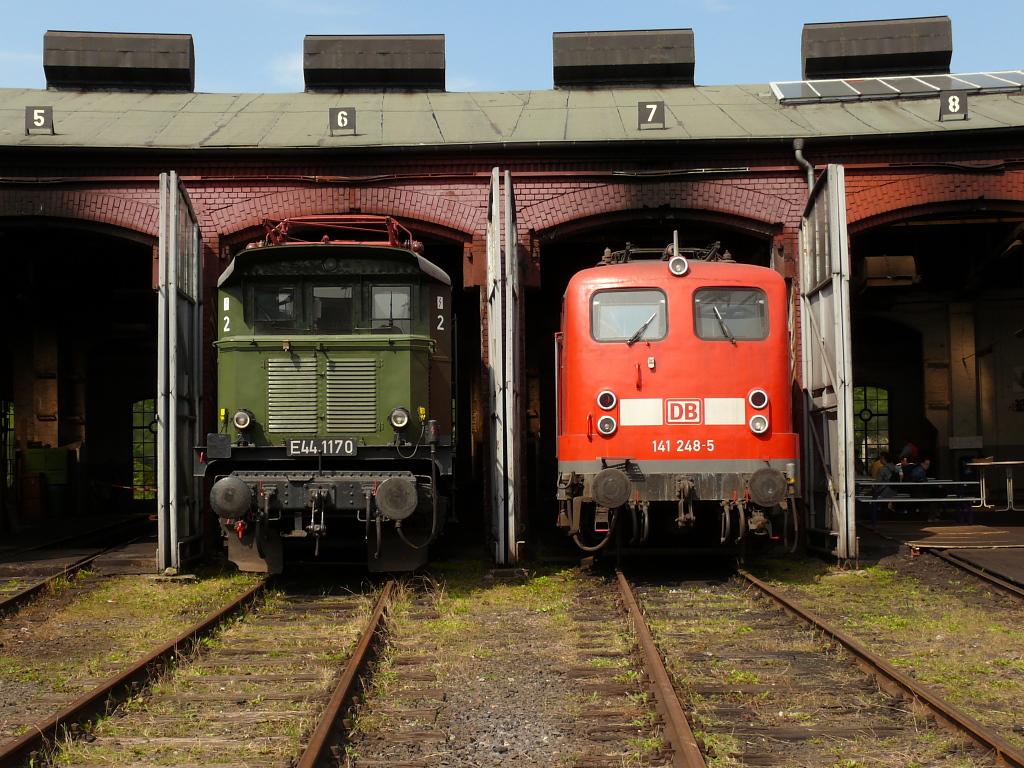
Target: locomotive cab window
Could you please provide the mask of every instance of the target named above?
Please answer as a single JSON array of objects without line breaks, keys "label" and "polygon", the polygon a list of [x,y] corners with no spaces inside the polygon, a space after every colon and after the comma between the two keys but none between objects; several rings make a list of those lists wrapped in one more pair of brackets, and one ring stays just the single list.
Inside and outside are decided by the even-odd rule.
[{"label": "locomotive cab window", "polygon": [[593,339],[603,342],[624,342],[631,344],[641,341],[654,341],[664,339],[667,333],[667,297],[661,290],[653,289],[598,290],[591,298],[591,331]]},{"label": "locomotive cab window", "polygon": [[400,286],[396,285],[386,286],[371,286],[371,325],[373,332],[386,333],[399,333],[408,334],[412,332],[412,286]]},{"label": "locomotive cab window", "polygon": [[271,285],[256,285],[253,290],[253,324],[256,332],[274,333],[280,330],[291,330],[296,328],[296,321],[298,317],[297,297],[298,293],[294,286]]},{"label": "locomotive cab window", "polygon": [[313,332],[317,334],[352,334],[355,326],[356,307],[353,286],[313,286]]},{"label": "locomotive cab window", "polygon": [[755,288],[704,288],[694,292],[694,314],[696,335],[703,340],[764,340],[768,334],[767,296],[762,290]]}]

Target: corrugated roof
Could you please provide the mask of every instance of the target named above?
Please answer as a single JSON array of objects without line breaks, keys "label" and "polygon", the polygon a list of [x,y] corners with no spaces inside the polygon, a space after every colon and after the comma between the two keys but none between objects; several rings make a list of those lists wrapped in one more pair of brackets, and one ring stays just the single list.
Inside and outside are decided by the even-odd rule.
[{"label": "corrugated roof", "polygon": [[[490,146],[630,141],[756,140],[970,131],[1024,126],[1024,92],[969,95],[969,120],[939,120],[939,98],[870,100],[781,105],[768,84],[760,85],[612,89],[596,91],[564,90],[471,93],[231,94],[90,93],[0,88],[0,146],[168,149],[434,147],[476,145]],[[25,108],[52,106],[56,133],[37,131],[25,135]],[[664,101],[666,107],[664,127],[638,129],[638,102]],[[327,121],[330,107],[355,108],[358,132],[339,130],[332,135]]]}]

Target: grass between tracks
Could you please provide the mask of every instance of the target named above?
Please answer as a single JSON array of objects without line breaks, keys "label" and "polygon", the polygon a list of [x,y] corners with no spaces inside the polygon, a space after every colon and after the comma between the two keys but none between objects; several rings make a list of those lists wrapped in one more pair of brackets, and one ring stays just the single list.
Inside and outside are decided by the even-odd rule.
[{"label": "grass between tracks", "polygon": [[[438,748],[452,764],[490,764],[500,759],[480,744],[492,744],[508,760],[515,759],[529,765],[539,764],[536,750],[544,750],[544,761],[553,766],[574,764],[567,730],[579,729],[574,716],[599,704],[601,696],[580,694],[581,686],[566,680],[565,670],[581,665],[579,627],[574,614],[582,609],[576,601],[582,582],[577,571],[539,568],[524,571],[521,578],[490,578],[488,566],[474,562],[434,565],[425,585],[410,584],[400,595],[393,612],[394,641],[375,673],[374,689],[356,718],[348,756],[379,759],[373,733],[411,728],[440,729],[449,734],[449,745]],[[590,666],[609,669],[609,681],[628,663],[633,646],[621,620],[616,621],[618,634],[608,633],[608,646],[621,651],[621,658],[603,658]],[[422,703],[405,691],[440,686],[446,691],[446,703],[435,722],[431,702]],[[623,755],[623,766],[638,764],[635,756],[655,748],[657,739],[637,739]],[[437,682],[409,680],[408,670],[436,675]],[[388,754],[389,759],[425,759],[423,753],[411,748],[408,754]],[[516,723],[512,735],[504,730],[508,722]],[[420,711],[428,711],[427,720],[416,719]]]},{"label": "grass between tracks", "polygon": [[1019,703],[1024,700],[1024,611],[1019,605],[997,595],[971,576],[939,563],[922,563],[922,579],[877,565],[854,571],[832,568],[817,560],[764,563],[755,574],[793,597],[839,629],[849,633],[899,669],[940,692],[948,700],[1019,747],[1024,749],[1024,716]]},{"label": "grass between tracks", "polygon": [[[337,680],[340,660],[350,657],[372,609],[372,595],[351,595],[352,609],[301,611],[281,592],[267,592],[255,617],[231,622],[214,638],[204,642],[207,652],[178,664],[143,696],[127,701],[117,714],[94,727],[100,740],[66,742],[54,761],[56,765],[195,764],[253,764],[292,765],[315,725],[321,709]],[[216,657],[218,648],[280,647],[282,651],[239,660]],[[285,615],[273,618],[279,608],[285,608]],[[298,694],[308,694],[309,698],[296,700]]]},{"label": "grass between tracks", "polygon": [[[734,710],[742,711],[745,724],[761,729],[762,737],[771,741],[772,729],[814,728],[827,734],[831,725],[850,726],[851,721],[840,721],[842,710],[836,710],[833,689],[851,683],[852,698],[846,702],[852,709],[867,708],[875,724],[887,722],[890,705],[878,693],[858,687],[862,676],[851,664],[848,669],[841,666],[830,672],[831,686],[790,692],[784,685],[776,689],[776,682],[795,664],[786,654],[774,659],[757,657],[760,650],[769,658],[774,652],[821,653],[824,643],[814,632],[791,632],[780,610],[778,627],[756,623],[756,617],[775,612],[774,604],[753,599],[753,591],[712,585],[684,586],[669,589],[671,610],[663,617],[651,616],[652,631],[669,641],[664,647],[669,670],[680,689],[696,737],[705,745],[708,765],[717,768],[742,765],[749,737],[732,729]],[[820,763],[834,768],[864,768],[868,766],[970,768],[990,764],[986,758],[966,751],[957,737],[932,731],[922,719],[910,718],[916,729],[907,736],[845,740],[840,744],[826,737],[809,737],[806,742],[835,750],[835,763]],[[811,585],[828,569],[814,570],[811,564],[780,563],[779,568],[787,584]],[[693,690],[707,684],[738,686],[735,692],[703,695]],[[787,765],[784,747],[778,755],[779,765]],[[732,650],[742,652],[738,658],[728,658]],[[892,709],[893,726],[901,718]]]},{"label": "grass between tracks", "polygon": [[[0,628],[0,678],[6,681],[32,684],[36,695],[78,692],[75,679],[105,677],[111,673],[103,665],[130,662],[156,645],[172,639],[232,596],[240,593],[256,582],[251,574],[210,572],[199,574],[194,581],[164,581],[135,577],[116,577],[56,608],[45,599],[29,606]],[[84,574],[58,586],[52,591],[56,596],[88,575]]]}]

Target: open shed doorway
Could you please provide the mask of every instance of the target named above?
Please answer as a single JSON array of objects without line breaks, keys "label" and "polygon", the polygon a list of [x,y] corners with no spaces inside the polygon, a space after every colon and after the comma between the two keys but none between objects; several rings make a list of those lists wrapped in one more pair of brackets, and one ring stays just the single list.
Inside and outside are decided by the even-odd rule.
[{"label": "open shed doorway", "polygon": [[152,242],[67,226],[62,221],[0,228],[0,282],[9,287],[0,309],[0,402],[5,406],[8,429],[4,459],[10,479],[4,502],[8,530],[68,516],[128,514],[155,511],[155,500],[133,491],[144,455],[136,456],[135,403],[155,397],[156,363],[156,294],[153,288],[154,251]]},{"label": "open shed doorway", "polygon": [[424,246],[423,256],[445,272],[451,280],[454,324],[453,379],[454,437],[455,441],[453,518],[445,528],[442,545],[452,552],[468,550],[484,552],[490,524],[479,501],[484,497],[484,466],[490,434],[486,430],[484,384],[482,373],[481,320],[480,290],[476,287],[466,289],[464,272],[466,241],[438,232],[436,227],[421,226],[414,220],[404,218],[403,222]]},{"label": "open shed doorway", "polygon": [[993,456],[998,460],[1024,460],[1024,378],[1015,378],[1024,368],[1024,213],[981,209],[977,201],[969,201],[938,214],[909,218],[851,234],[854,387],[881,387],[889,392],[889,447],[898,453],[907,437],[915,443],[921,456],[932,458],[931,476],[968,480],[966,462],[979,456]]},{"label": "open shed doorway", "polygon": [[705,247],[717,241],[737,262],[765,266],[771,266],[772,236],[721,224],[674,216],[669,212],[638,211],[619,215],[612,219],[574,222],[539,234],[536,241],[539,252],[541,283],[539,290],[527,290],[525,309],[526,332],[525,353],[527,392],[527,427],[525,460],[527,475],[530,541],[539,553],[578,553],[570,540],[557,530],[556,480],[557,476],[555,409],[554,335],[559,330],[562,298],[569,280],[577,271],[598,265],[606,248],[621,251],[628,243],[645,248],[663,248],[672,243],[674,231],[679,231],[679,247]]}]

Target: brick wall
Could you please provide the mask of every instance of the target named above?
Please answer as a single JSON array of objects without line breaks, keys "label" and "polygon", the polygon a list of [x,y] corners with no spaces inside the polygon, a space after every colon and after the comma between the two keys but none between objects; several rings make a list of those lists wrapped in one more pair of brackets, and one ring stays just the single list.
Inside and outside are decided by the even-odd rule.
[{"label": "brick wall", "polygon": [[[776,251],[775,266],[789,278],[797,278],[798,230],[807,195],[805,175],[788,151],[720,150],[717,155],[662,154],[648,157],[639,153],[574,156],[572,147],[565,157],[389,156],[380,152],[371,159],[290,160],[268,154],[239,159],[191,156],[128,163],[124,157],[111,157],[109,164],[51,157],[33,165],[22,156],[13,171],[47,182],[0,182],[0,218],[25,223],[26,219],[62,220],[155,245],[158,232],[157,177],[160,171],[177,166],[190,195],[203,232],[207,288],[211,288],[234,248],[261,235],[263,218],[354,212],[395,215],[407,221],[413,230],[463,245],[465,287],[485,283],[485,239],[490,169],[495,165],[512,170],[522,246],[535,245],[539,233],[556,229],[560,233],[599,228],[606,222],[626,220],[639,212],[664,208],[686,213],[686,217],[772,238]],[[878,146],[874,152],[862,146],[807,154],[816,162],[847,162],[847,213],[851,234],[924,213],[991,207],[1024,212],[1024,168],[1002,159],[1007,147],[981,147],[969,151],[962,146],[918,148]]]}]

